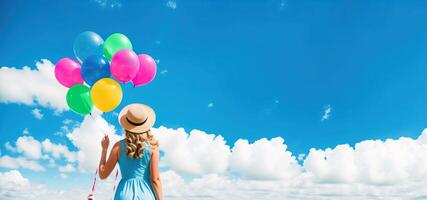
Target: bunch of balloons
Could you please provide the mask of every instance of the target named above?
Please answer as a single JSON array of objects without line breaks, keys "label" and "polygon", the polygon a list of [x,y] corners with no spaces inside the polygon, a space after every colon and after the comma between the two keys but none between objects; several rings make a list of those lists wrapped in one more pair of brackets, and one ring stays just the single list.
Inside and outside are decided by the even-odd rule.
[{"label": "bunch of balloons", "polygon": [[77,61],[70,58],[63,58],[58,61],[55,67],[55,76],[58,82],[69,89],[66,96],[67,103],[71,110],[82,115],[90,114],[94,106],[105,113],[114,110],[121,102],[123,95],[122,89],[120,85],[117,81],[124,83],[131,81],[134,87],[146,85],[153,80],[156,74],[156,62],[152,57],[146,54],[137,55],[133,50],[130,40],[123,34],[119,33],[115,33],[109,36],[105,41],[96,33],[90,31],[86,31],[78,35],[74,42],[73,48]]}]

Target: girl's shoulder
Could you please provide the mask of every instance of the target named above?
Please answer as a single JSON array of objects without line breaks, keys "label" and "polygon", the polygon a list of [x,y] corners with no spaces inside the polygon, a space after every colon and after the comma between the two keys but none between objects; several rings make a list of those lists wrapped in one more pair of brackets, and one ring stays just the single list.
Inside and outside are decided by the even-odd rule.
[{"label": "girl's shoulder", "polygon": [[123,139],[119,140],[113,145],[116,146],[121,147],[122,144],[125,144],[125,140]]},{"label": "girl's shoulder", "polygon": [[159,153],[159,149],[158,146],[156,146],[150,145],[149,151],[151,156],[152,155],[154,154],[152,153]]},{"label": "girl's shoulder", "polygon": [[118,158],[119,156],[120,158],[121,148],[122,150],[121,141],[123,140],[120,140],[116,142],[111,149],[111,153],[109,154],[116,154]]}]

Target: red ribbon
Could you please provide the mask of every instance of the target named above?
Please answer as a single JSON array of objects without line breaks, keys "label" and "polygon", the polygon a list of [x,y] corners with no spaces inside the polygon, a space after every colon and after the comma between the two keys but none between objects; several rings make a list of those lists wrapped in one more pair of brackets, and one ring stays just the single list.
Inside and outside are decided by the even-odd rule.
[{"label": "red ribbon", "polygon": [[[96,178],[98,174],[98,168],[95,173],[94,179],[91,191],[89,195],[88,196],[88,200],[94,200],[93,193],[95,191],[96,179]],[[113,191],[113,195],[116,189],[116,185],[118,177],[118,169],[116,169],[114,184]]]}]

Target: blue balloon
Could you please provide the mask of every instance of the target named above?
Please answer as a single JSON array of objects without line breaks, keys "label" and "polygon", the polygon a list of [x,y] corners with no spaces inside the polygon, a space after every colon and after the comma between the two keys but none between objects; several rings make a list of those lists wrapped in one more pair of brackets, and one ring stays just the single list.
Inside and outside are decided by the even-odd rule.
[{"label": "blue balloon", "polygon": [[103,55],[103,45],[104,41],[97,33],[89,31],[85,31],[87,32],[83,32],[78,35],[74,42],[73,48],[75,56],[76,56],[80,63],[81,63],[86,60],[86,58],[92,55]]},{"label": "blue balloon", "polygon": [[81,70],[82,76],[84,80],[87,84],[91,86],[97,81],[100,79],[105,78],[111,77],[110,68],[109,62],[101,55],[92,55],[87,58],[83,63],[81,67]]}]

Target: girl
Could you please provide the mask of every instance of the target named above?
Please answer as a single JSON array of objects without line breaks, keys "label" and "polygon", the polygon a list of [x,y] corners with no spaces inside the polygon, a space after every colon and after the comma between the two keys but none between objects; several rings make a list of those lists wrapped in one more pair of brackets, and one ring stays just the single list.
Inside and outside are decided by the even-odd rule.
[{"label": "girl", "polygon": [[106,160],[106,155],[109,144],[109,139],[107,135],[101,140],[102,152],[99,167],[99,175],[101,179],[107,178],[118,161],[122,177],[118,185],[115,193],[114,200],[162,200],[162,188],[159,175],[158,162],[159,158],[158,141],[153,136],[150,131],[155,122],[155,114],[152,108],[143,104],[131,104],[122,109],[118,117],[120,124],[125,131],[125,139],[117,142],[113,147],[107,161]]}]

